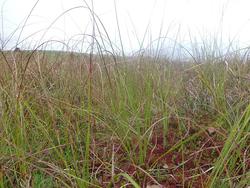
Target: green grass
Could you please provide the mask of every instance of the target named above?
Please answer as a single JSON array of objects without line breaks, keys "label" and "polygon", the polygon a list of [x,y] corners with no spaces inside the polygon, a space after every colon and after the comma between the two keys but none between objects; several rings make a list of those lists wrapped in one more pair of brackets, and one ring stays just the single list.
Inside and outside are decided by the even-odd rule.
[{"label": "green grass", "polygon": [[[249,102],[250,96],[249,83],[250,63],[243,64],[233,59],[229,71],[222,62],[215,63],[205,62],[198,66],[193,62],[185,63],[179,62],[171,63],[164,59],[158,62],[149,57],[134,57],[133,61],[126,58],[128,63],[120,63],[105,67],[103,61],[107,62],[112,61],[107,55],[102,60],[95,55],[92,60],[93,72],[88,70],[89,62],[88,57],[77,54],[54,54],[22,52],[15,58],[19,62],[5,61],[3,56],[9,57],[10,52],[1,52],[0,89],[0,187],[124,187],[128,186],[139,187],[154,184],[166,186],[172,185],[208,187],[244,187],[249,186],[250,154],[249,141],[250,109]],[[212,127],[216,130],[210,135],[207,130]]]}]

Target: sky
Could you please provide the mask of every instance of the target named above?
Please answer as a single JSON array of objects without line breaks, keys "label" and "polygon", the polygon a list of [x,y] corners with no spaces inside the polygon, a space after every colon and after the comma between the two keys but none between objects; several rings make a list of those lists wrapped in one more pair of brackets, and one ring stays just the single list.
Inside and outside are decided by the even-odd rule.
[{"label": "sky", "polygon": [[248,0],[91,0],[19,0],[0,0],[1,13],[0,14],[0,38],[3,49],[14,48],[16,45],[22,48],[33,48],[37,47],[45,42],[40,48],[60,48],[67,45],[68,48],[80,51],[89,47],[92,41],[91,34],[93,37],[93,18],[87,6],[92,7],[96,15],[95,20],[98,26],[95,26],[94,33],[98,43],[103,46],[102,39],[107,47],[110,39],[115,49],[133,53],[141,48],[151,49],[156,48],[161,40],[161,48],[173,47],[177,43],[184,46],[196,43],[210,42],[216,40],[219,46],[227,48],[228,45],[232,43],[239,47],[244,47],[250,45],[250,1]]}]

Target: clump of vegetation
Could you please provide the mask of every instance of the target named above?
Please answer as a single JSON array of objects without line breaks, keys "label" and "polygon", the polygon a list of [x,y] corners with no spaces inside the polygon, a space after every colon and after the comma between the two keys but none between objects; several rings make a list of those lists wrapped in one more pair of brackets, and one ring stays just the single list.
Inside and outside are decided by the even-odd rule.
[{"label": "clump of vegetation", "polygon": [[[190,58],[184,61],[145,53],[141,50],[137,55],[128,56],[115,50],[111,43],[107,32],[101,32],[97,26],[102,24],[97,16],[92,12],[90,13],[94,17],[92,41],[88,53],[65,52],[38,50],[47,43],[40,44],[34,51],[21,50],[15,46],[14,51],[0,50],[0,187],[163,187],[245,187],[250,185],[250,84],[250,61],[237,53],[216,57],[207,52],[194,55],[188,52]],[[109,51],[104,41],[110,42]],[[95,34],[98,30],[101,37],[97,38]],[[105,38],[102,33],[106,34]]]},{"label": "clump of vegetation", "polygon": [[[152,58],[136,57],[132,60],[125,57],[123,63],[119,63],[119,57],[115,58],[108,56],[101,58],[97,55],[92,56],[92,71],[89,66],[90,58],[86,55],[73,53],[67,54],[60,52],[19,52],[18,62],[9,60],[12,53],[1,51],[1,94],[1,137],[0,141],[1,167],[0,186],[5,187],[19,187],[23,186],[42,187],[116,187],[128,185],[143,186],[154,184],[165,186],[210,187],[223,186],[240,187],[249,185],[250,154],[249,149],[250,98],[249,81],[250,64],[234,60],[227,67],[223,62],[198,64],[177,62],[172,63],[167,60],[156,61]],[[104,66],[103,61],[109,62],[112,66]]]}]

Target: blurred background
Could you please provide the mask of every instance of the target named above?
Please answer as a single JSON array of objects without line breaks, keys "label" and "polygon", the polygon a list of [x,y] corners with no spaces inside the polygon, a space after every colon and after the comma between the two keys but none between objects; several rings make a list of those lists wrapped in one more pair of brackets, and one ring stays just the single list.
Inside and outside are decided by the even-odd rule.
[{"label": "blurred background", "polygon": [[[22,49],[33,49],[46,41],[52,41],[46,44],[46,49],[60,50],[64,50],[66,46],[54,41],[59,41],[68,45],[66,50],[81,51],[85,51],[92,39],[88,36],[93,34],[93,18],[89,9],[95,11],[95,36],[99,42],[102,37],[106,42],[110,39],[115,48],[127,54],[135,53],[142,48],[153,51],[160,47],[162,53],[174,48],[175,53],[178,53],[178,47],[182,46],[188,49],[194,46],[204,46],[205,44],[222,52],[247,47],[250,43],[250,13],[249,9],[250,5],[250,1],[246,0],[118,0],[56,0],[0,0],[1,13],[0,20],[0,30],[1,48],[6,50],[18,47]],[[104,47],[107,49],[110,44]]]}]

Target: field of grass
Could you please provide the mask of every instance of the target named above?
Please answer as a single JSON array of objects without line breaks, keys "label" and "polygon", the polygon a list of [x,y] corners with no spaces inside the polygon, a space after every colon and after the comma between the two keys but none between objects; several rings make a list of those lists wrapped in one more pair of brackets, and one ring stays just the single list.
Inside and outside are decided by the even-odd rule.
[{"label": "field of grass", "polygon": [[32,187],[36,188],[69,187],[202,187],[233,187],[242,188],[250,186],[250,61],[243,62],[239,56],[220,59],[214,59],[204,58],[196,62],[192,60],[188,62],[173,62],[169,59],[141,56],[128,57],[101,55],[85,55],[74,53],[35,51],[25,51],[13,52],[1,51],[0,60],[0,187]]}]

